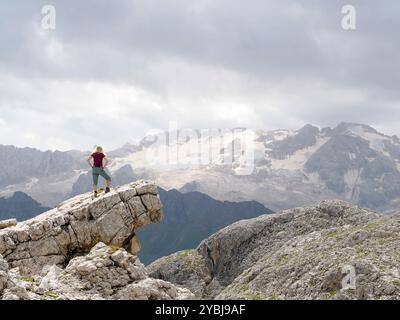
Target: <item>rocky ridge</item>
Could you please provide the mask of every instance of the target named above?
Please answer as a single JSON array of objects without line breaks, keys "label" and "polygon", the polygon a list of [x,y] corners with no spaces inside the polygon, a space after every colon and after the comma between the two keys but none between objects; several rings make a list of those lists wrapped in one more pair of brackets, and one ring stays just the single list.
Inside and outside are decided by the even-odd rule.
[{"label": "rocky ridge", "polygon": [[313,206],[298,208],[235,223],[202,242],[196,250],[183,251],[158,260],[148,267],[151,276],[188,288],[199,298],[232,299],[400,299],[399,247],[400,243],[400,215],[387,216],[363,209],[342,201],[331,200],[322,202]]}]

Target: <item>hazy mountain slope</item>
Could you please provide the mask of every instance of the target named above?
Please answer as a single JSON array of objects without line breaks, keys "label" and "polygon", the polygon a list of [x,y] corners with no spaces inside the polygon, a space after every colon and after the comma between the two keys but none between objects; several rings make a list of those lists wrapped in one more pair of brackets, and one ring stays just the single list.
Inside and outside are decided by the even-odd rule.
[{"label": "hazy mountain slope", "polygon": [[28,148],[18,148],[11,146],[0,145],[0,187],[5,187],[9,185],[26,182],[33,178],[39,178],[45,176],[57,175],[62,172],[69,171],[82,167],[78,160],[79,154],[71,152],[47,151],[44,152],[36,149]]},{"label": "hazy mountain slope", "polygon": [[[196,250],[180,252],[158,260],[149,266],[151,276],[188,288],[199,297],[223,299],[400,299],[400,277],[397,270],[399,259],[398,253],[400,226],[400,215],[387,216],[356,207],[341,201],[326,201],[317,205],[289,210],[271,215],[264,215],[253,219],[240,221],[216,233],[201,243]],[[351,287],[347,287],[349,271],[352,277]]]},{"label": "hazy mountain slope", "polygon": [[17,148],[13,146],[8,146],[0,145],[0,197],[12,195],[15,191],[23,191],[40,202],[48,206],[53,206],[69,197],[72,184],[78,178],[80,170],[85,166],[84,158],[86,153],[78,151],[58,152],[60,151],[42,151],[31,148]]},{"label": "hazy mountain slope", "polygon": [[161,257],[180,250],[195,248],[201,241],[220,229],[236,221],[256,217],[263,214],[273,213],[272,211],[266,208],[261,204],[254,201],[244,202],[220,202],[204,194],[197,192],[183,194],[175,190],[166,191],[162,189],[159,189],[160,198],[163,204],[164,215],[164,221],[160,224],[156,224],[150,225],[139,231],[139,238],[141,239],[142,249],[140,256],[141,261],[146,264],[151,262]]},{"label": "hazy mountain slope", "polygon": [[[342,123],[334,128],[319,128],[309,124],[295,131],[281,129],[269,131],[261,130],[213,130],[205,131],[183,130],[146,137],[137,145],[128,144],[108,153],[112,161],[109,169],[114,176],[114,181],[117,185],[119,180],[126,182],[128,178],[145,178],[153,180],[162,188],[205,193],[218,200],[239,201],[255,200],[276,211],[303,205],[327,199],[341,199],[379,211],[392,211],[400,205],[400,141],[398,137],[385,135],[366,125],[351,123]],[[90,190],[91,180],[85,160],[86,154],[77,152],[53,153],[3,147],[1,157],[5,171],[0,178],[4,187],[0,192],[0,197],[21,190],[47,206],[52,206],[74,194]],[[239,146],[242,141],[254,149],[254,170],[249,175],[239,175],[242,156]],[[28,165],[20,162],[29,162],[30,157],[39,158]]]},{"label": "hazy mountain slope", "polygon": [[51,209],[47,207],[44,207],[23,192],[15,192],[11,197],[7,198],[0,198],[0,220],[4,220],[12,218],[15,218],[19,221],[23,221],[31,218],[46,211]]}]

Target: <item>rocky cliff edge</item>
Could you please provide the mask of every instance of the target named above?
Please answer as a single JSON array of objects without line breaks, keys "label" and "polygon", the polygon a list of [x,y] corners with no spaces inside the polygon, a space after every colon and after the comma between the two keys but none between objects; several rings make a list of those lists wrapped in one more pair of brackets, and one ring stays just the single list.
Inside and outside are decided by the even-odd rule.
[{"label": "rocky cliff edge", "polygon": [[140,181],[119,188],[92,200],[91,193],[78,196],[61,204],[54,209],[25,222],[15,224],[15,221],[5,221],[0,232],[0,299],[189,299],[193,296],[189,290],[180,288],[165,281],[149,278],[146,269],[136,256],[141,246],[134,231],[148,224],[160,222],[163,218],[162,205],[155,185],[145,181]]}]

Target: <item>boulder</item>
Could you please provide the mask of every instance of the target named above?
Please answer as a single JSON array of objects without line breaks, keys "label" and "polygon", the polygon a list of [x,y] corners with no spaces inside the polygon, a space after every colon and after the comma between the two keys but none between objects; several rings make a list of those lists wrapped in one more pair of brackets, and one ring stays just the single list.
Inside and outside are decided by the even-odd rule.
[{"label": "boulder", "polygon": [[[101,242],[94,246],[88,254],[73,258],[64,269],[54,265],[45,267],[40,275],[33,275],[29,277],[24,277],[20,275],[17,268],[6,276],[7,284],[0,293],[3,299],[12,300],[131,300],[168,300],[193,299],[194,295],[189,290],[181,288],[162,280],[149,278],[146,268],[137,258],[122,248],[111,247]],[[2,278],[0,272],[0,284]]]},{"label": "boulder", "polygon": [[0,221],[0,230],[3,229],[10,227],[16,226],[17,224],[17,220],[15,219],[8,219],[6,220]]}]

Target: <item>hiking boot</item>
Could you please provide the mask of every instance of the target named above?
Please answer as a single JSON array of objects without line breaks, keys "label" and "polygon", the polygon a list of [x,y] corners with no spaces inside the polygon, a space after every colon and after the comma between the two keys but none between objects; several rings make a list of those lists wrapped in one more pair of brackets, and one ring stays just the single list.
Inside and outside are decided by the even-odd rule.
[{"label": "hiking boot", "polygon": [[105,192],[105,193],[109,193],[110,191],[110,187],[106,187]]},{"label": "hiking boot", "polygon": [[98,197],[98,192],[96,191],[94,191],[94,196],[95,198]]}]

